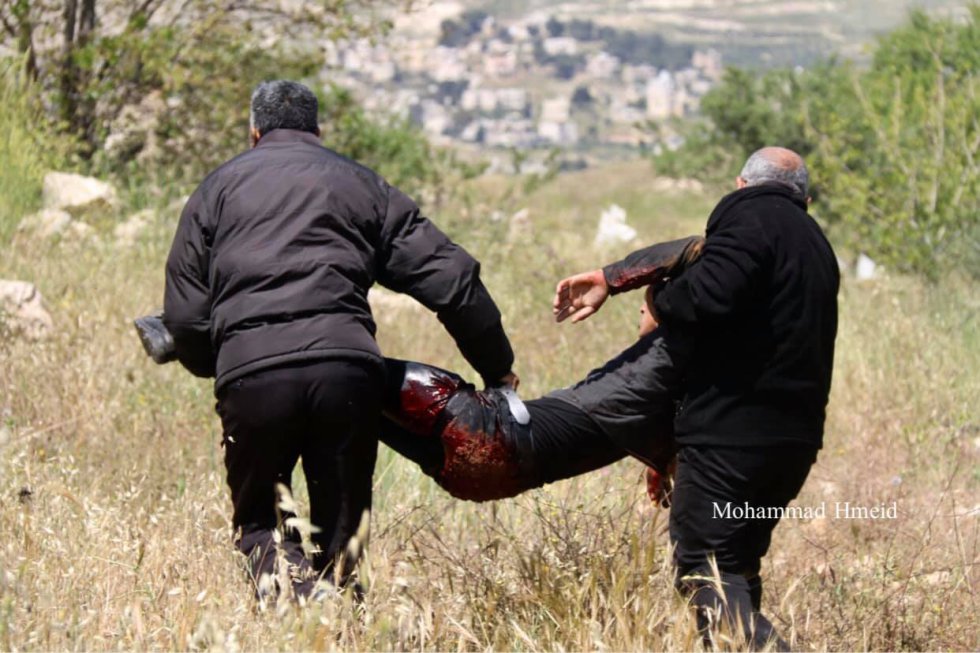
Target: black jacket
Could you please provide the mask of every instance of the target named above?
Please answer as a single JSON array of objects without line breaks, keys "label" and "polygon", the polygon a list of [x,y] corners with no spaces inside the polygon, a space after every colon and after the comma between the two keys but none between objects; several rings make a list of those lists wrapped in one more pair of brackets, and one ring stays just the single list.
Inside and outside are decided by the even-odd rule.
[{"label": "black jacket", "polygon": [[820,447],[831,380],[837,323],[838,264],[834,252],[816,222],[806,212],[806,203],[786,187],[768,184],[740,189],[722,199],[709,218],[701,257],[657,293],[653,302],[658,317],[671,335],[674,359],[683,372],[684,397],[674,426],[677,443],[741,446],[804,444]]},{"label": "black jacket", "polygon": [[498,310],[479,277],[480,264],[423,217],[413,201],[370,170],[323,147],[312,133],[277,129],[263,136],[257,147],[225,163],[206,178],[184,207],[166,266],[164,322],[173,335],[179,360],[196,376],[216,376],[216,390],[229,381],[259,369],[294,362],[330,358],[368,357],[381,363],[367,291],[375,282],[412,296],[437,314],[468,361],[489,383],[509,373],[514,358]]}]

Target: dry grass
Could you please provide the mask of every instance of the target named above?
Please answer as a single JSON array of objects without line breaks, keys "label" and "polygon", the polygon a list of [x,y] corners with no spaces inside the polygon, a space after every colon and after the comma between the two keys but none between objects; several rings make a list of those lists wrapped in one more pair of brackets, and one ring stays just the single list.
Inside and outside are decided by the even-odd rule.
[{"label": "dry grass", "polygon": [[[39,284],[59,329],[47,342],[0,342],[0,533],[0,650],[239,649],[422,649],[589,650],[690,649],[697,645],[691,617],[672,591],[664,512],[651,507],[643,495],[640,465],[630,461],[492,506],[455,502],[404,461],[383,449],[376,472],[372,539],[364,569],[371,588],[362,613],[343,603],[258,613],[230,540],[230,512],[210,388],[174,367],[157,368],[144,358],[128,319],[160,305],[163,261],[175,215],[164,215],[138,247],[120,250],[105,233],[101,244],[13,242],[0,259],[0,278],[26,278]],[[978,649],[977,603],[980,458],[978,299],[976,288],[956,280],[930,287],[901,277],[844,286],[836,375],[825,446],[798,503],[899,502],[895,521],[785,521],[764,564],[766,613],[801,649]],[[600,209],[614,201],[626,207],[644,242],[699,230],[716,192],[694,197],[643,192],[646,168],[634,165],[561,177],[526,200],[533,226],[508,240],[509,225],[485,219],[500,197],[500,187],[484,184],[445,222],[466,246],[485,261],[485,275],[507,318],[528,397],[572,381],[630,342],[637,312],[632,298],[614,300],[596,319],[575,328],[551,324],[549,300],[556,279],[627,251],[597,252],[590,243]],[[380,315],[382,345],[387,353],[462,370],[467,369],[430,316],[410,311]]]}]

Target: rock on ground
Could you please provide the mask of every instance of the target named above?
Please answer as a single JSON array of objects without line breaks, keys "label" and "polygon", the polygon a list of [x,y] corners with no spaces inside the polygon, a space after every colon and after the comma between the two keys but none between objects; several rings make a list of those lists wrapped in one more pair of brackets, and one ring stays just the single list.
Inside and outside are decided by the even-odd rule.
[{"label": "rock on ground", "polygon": [[11,280],[0,280],[0,324],[15,335],[22,335],[30,339],[40,339],[48,335],[54,326],[50,314],[44,309],[42,296],[35,286],[30,282]]},{"label": "rock on ground", "polygon": [[42,197],[44,208],[62,210],[76,216],[91,210],[109,210],[117,205],[117,194],[115,188],[110,184],[101,180],[72,173],[48,172],[43,180]]},{"label": "rock on ground", "polygon": [[43,209],[36,213],[26,216],[20,223],[18,227],[20,231],[28,233],[35,237],[44,239],[58,237],[63,240],[76,241],[82,241],[94,236],[94,230],[92,226],[82,221],[73,219],[68,212],[57,209]]},{"label": "rock on ground", "polygon": [[46,208],[25,217],[20,223],[18,228],[22,231],[27,231],[41,238],[49,238],[64,233],[69,227],[72,222],[72,215],[61,209]]},{"label": "rock on ground", "polygon": [[855,278],[860,281],[865,281],[877,278],[880,274],[877,263],[865,254],[861,253],[858,257],[855,266]]},{"label": "rock on ground", "polygon": [[626,211],[614,203],[601,214],[595,239],[595,246],[606,246],[629,242],[636,238],[637,231],[626,223]]}]

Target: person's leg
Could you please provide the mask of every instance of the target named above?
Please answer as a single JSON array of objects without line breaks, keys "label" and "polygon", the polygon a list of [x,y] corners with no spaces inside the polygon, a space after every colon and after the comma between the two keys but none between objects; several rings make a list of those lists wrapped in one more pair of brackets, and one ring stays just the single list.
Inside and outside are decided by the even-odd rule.
[{"label": "person's leg", "polygon": [[627,456],[627,451],[613,442],[587,414],[571,403],[551,396],[526,402],[532,418],[531,443],[535,481],[538,486],[591,472],[616,462]]},{"label": "person's leg", "polygon": [[277,483],[290,488],[292,471],[298,458],[305,425],[304,389],[291,381],[286,370],[270,370],[257,372],[232,382],[220,391],[216,408],[222,420],[226,471],[234,510],[232,522],[239,534],[236,545],[248,559],[251,578],[259,595],[264,596],[274,589],[277,559],[282,553],[290,564],[301,569],[307,567],[298,538],[285,537],[280,548],[275,547],[273,532],[282,521],[293,515],[278,513]]},{"label": "person's leg", "polygon": [[663,470],[674,455],[673,426],[676,399],[679,393],[681,378],[677,361],[683,359],[689,346],[687,340],[659,327],[598,368],[593,370],[581,381],[571,386],[552,392],[548,396],[572,403],[600,427],[601,431],[620,448],[649,465]]},{"label": "person's leg", "polygon": [[[685,447],[680,452],[670,520],[671,537],[674,542],[679,588],[692,596],[692,602],[699,610],[699,625],[705,627],[713,610],[734,625],[740,623],[753,647],[762,647],[771,639],[779,649],[786,646],[766,619],[758,611],[761,595],[760,560],[767,550],[772,530],[779,519],[758,518],[763,509],[784,507],[797,494],[813,461],[813,451],[785,447],[752,449]],[[712,578],[709,556],[714,556],[721,579],[721,593]]]},{"label": "person's leg", "polygon": [[[784,446],[759,449],[762,468],[759,481],[752,503],[761,506],[786,507],[799,493],[816,458],[817,450],[807,447]],[[756,561],[755,566],[746,568],[742,573],[747,577],[753,608],[757,613],[761,608],[761,601],[763,593],[763,580],[761,576],[761,560],[769,550],[773,530],[779,522],[778,518],[753,519],[750,525],[752,529],[749,540],[752,547],[750,559]]]},{"label": "person's leg", "polygon": [[[310,498],[311,523],[321,531],[313,534],[312,539],[318,550],[314,556],[314,566],[325,580],[346,583],[356,566],[358,552],[348,552],[348,545],[371,506],[372,478],[377,452],[381,397],[383,391],[384,373],[380,365],[355,361],[333,361],[309,368],[315,377],[311,384],[311,402],[313,413],[310,432],[304,443],[302,458]],[[340,566],[335,566],[337,559],[342,559]]]},{"label": "person's leg", "polygon": [[416,433],[402,426],[383,414],[379,426],[379,437],[380,441],[403,457],[416,464],[428,477],[437,478],[444,462],[444,455],[443,442],[437,435]]},{"label": "person's leg", "polygon": [[[380,438],[382,442],[413,462],[451,494],[460,499],[482,501],[509,498],[545,484],[587,473],[622,459],[628,453],[610,440],[586,414],[567,402],[549,397],[529,401],[526,405],[531,416],[530,428],[523,428],[507,421],[507,402],[497,402],[489,393],[463,388],[452,398],[450,414],[440,418],[434,433],[412,431],[387,416],[381,419]],[[479,428],[454,429],[462,413],[485,413],[489,411],[494,418],[475,421],[492,426],[491,433]],[[467,411],[463,404],[472,403]]]},{"label": "person's leg", "polygon": [[[723,509],[730,502],[736,506],[737,497],[747,493],[745,480],[734,476],[713,451],[694,447],[682,447],[679,453],[669,523],[670,536],[675,546],[674,553],[678,588],[689,596],[697,611],[698,626],[709,644],[712,633],[710,628],[722,605],[727,607],[726,615],[730,621],[745,620],[751,612],[751,602],[747,587],[743,588],[738,575],[727,572],[739,561],[724,559],[724,552],[735,547],[749,527],[747,522],[720,518],[715,509]],[[709,557],[715,556],[722,586],[718,588]]]}]

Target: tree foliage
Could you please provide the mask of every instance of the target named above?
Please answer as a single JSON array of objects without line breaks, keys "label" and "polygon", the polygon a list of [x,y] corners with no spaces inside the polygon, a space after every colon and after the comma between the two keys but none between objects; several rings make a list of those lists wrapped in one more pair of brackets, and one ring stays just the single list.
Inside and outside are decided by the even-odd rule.
[{"label": "tree foliage", "polygon": [[663,170],[680,174],[698,172],[707,176],[734,176],[747,155],[765,144],[779,144],[795,149],[807,158],[814,184],[815,212],[827,225],[832,236],[853,253],[861,251],[894,268],[935,277],[951,266],[968,266],[973,274],[980,274],[980,94],[980,6],[973,5],[966,20],[937,19],[914,11],[905,26],[881,38],[869,65],[863,69],[850,62],[830,60],[807,70],[776,70],[760,75],[737,69],[728,70],[721,84],[702,99],[703,120],[689,132],[682,149],[659,156],[656,162]]},{"label": "tree foliage", "polygon": [[[314,87],[324,59],[318,45],[325,39],[347,39],[382,34],[388,25],[377,13],[397,0],[177,0],[0,0],[0,25],[4,43],[23,52],[22,71],[41,89],[49,120],[74,143],[85,168],[97,173],[116,173],[133,186],[148,181],[169,185],[199,181],[204,173],[246,147],[249,95],[256,82],[272,78],[308,79]],[[334,91],[323,96],[326,139],[334,149],[377,166],[412,191],[439,180],[438,165],[452,163],[449,156],[435,150],[405,121],[368,118],[350,95]]]},{"label": "tree foliage", "polygon": [[0,159],[3,163],[0,167],[0,244],[6,243],[24,214],[34,208],[39,197],[42,179],[48,165],[69,155],[69,145],[57,136],[44,119],[44,110],[36,85],[32,83],[26,71],[26,58],[0,61]]},{"label": "tree foliage", "polygon": [[338,87],[332,87],[320,97],[323,139],[333,149],[374,169],[394,185],[428,204],[441,204],[455,179],[470,178],[482,171],[481,165],[469,165],[457,159],[453,151],[433,146],[422,132],[412,127],[407,118],[392,118],[385,120],[369,117],[349,92]]}]

